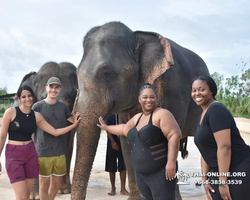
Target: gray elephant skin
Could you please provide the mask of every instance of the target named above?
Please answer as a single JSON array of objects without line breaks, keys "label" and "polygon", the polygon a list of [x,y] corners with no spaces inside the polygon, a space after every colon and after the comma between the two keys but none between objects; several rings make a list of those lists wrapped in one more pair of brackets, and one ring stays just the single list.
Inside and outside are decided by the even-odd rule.
[{"label": "gray elephant skin", "polygon": [[[64,102],[71,111],[72,111],[77,91],[78,86],[76,72],[76,68],[73,64],[66,62],[59,63],[53,62],[47,62],[40,68],[38,72],[30,72],[29,74],[25,75],[19,87],[23,85],[27,85],[31,87],[34,91],[35,97],[34,103],[43,99],[46,98],[47,94],[45,88],[47,81],[50,77],[55,76],[61,80],[62,84],[62,89],[58,97],[58,100]],[[69,174],[70,168],[71,159],[73,150],[73,143],[75,130],[70,131],[72,132],[67,133],[68,139],[68,145],[67,149],[68,149],[66,157],[67,167],[67,172],[62,181],[62,185],[60,189],[61,193],[71,193],[71,186]],[[38,180],[36,180],[33,185],[30,197],[30,199],[38,199],[39,187]],[[18,99],[14,102],[14,106],[17,106],[19,103]]]},{"label": "gray elephant skin", "polygon": [[[71,199],[76,200],[82,200],[86,198],[86,190],[100,135],[100,130],[97,126],[99,116],[106,116],[112,113],[121,113],[125,122],[140,110],[138,99],[139,88],[146,83],[152,83],[155,89],[158,101],[158,105],[171,111],[176,119],[181,129],[183,135],[184,141],[187,136],[193,136],[195,131],[201,109],[192,101],[190,86],[192,79],[200,75],[210,75],[205,63],[198,55],[170,40],[163,37],[158,33],[138,31],[134,32],[121,22],[110,22],[100,26],[92,28],[85,36],[83,43],[84,51],[82,59],[78,67],[77,72],[78,84],[80,92],[77,107],[77,111],[81,112],[81,120],[77,130],[77,152],[73,179]],[[132,169],[128,163],[129,152],[129,148],[122,146],[123,151],[128,172],[130,195],[129,199],[140,199],[136,190],[136,185],[134,179],[130,180],[133,175]],[[186,151],[183,147],[184,143],[181,146],[181,150]],[[177,199],[181,199],[180,195]]]}]

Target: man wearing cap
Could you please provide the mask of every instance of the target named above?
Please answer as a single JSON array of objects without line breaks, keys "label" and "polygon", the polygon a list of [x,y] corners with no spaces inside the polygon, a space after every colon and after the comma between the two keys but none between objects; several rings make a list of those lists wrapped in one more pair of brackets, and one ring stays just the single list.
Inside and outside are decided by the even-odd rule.
[{"label": "man wearing cap", "polygon": [[[45,132],[38,127],[34,136],[34,141],[36,149],[39,159],[39,192],[40,200],[54,200],[60,185],[62,177],[66,174],[66,159],[65,155],[67,150],[67,136],[63,135],[55,137]],[[66,105],[62,102],[58,101],[57,98],[61,90],[61,81],[56,77],[51,77],[47,82],[45,88],[47,93],[47,97],[45,99],[38,102],[33,105],[33,110],[41,113],[47,122],[51,124],[55,128],[62,128],[67,126],[69,122],[73,123],[73,118],[69,110]]]}]

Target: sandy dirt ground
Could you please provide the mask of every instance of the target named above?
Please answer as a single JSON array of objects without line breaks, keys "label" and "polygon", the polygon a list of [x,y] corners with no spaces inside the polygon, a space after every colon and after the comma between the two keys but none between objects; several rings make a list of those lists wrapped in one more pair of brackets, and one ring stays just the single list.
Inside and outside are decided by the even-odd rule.
[{"label": "sandy dirt ground", "polygon": [[[120,195],[120,184],[119,175],[117,172],[116,179],[116,190],[117,194],[114,196],[109,196],[108,193],[110,190],[110,186],[109,177],[108,173],[104,171],[104,166],[103,161],[105,157],[106,147],[106,134],[102,134],[100,139],[98,148],[97,153],[90,178],[89,183],[87,190],[87,195],[86,200],[128,200],[128,196]],[[197,187],[193,185],[189,187],[183,186],[180,185],[180,190],[183,200],[205,200],[206,196],[202,186],[197,186]],[[3,166],[3,171],[0,176],[0,200],[15,200],[14,192],[12,188],[5,170]],[[188,159],[179,162],[179,166],[186,171],[189,169],[195,169],[193,170],[199,169],[199,156],[195,155],[198,154],[196,147],[194,147],[193,150],[188,147],[190,153]],[[57,195],[56,200],[70,200],[71,194],[64,194],[62,195]],[[4,151],[2,154],[1,162],[4,166]],[[250,122],[250,120],[245,119],[241,118],[236,120],[246,121]],[[248,141],[250,143],[250,135],[247,133]],[[73,172],[73,163],[71,167],[72,168],[71,177]],[[193,146],[194,146],[191,142],[188,143]],[[73,152],[73,158],[75,156]]]},{"label": "sandy dirt ground", "polygon": [[[110,196],[107,194],[110,190],[110,186],[108,174],[106,172],[98,170],[93,170],[91,174],[89,183],[87,191],[87,200],[127,200],[128,196],[120,195],[120,183],[119,178],[117,173],[116,182],[116,186],[117,194],[114,196]],[[8,179],[6,172],[2,172],[2,174],[0,177],[0,199],[3,200],[15,200],[15,196]],[[182,199],[185,200],[202,200],[206,199],[205,195],[203,194],[204,195],[194,196],[183,196],[182,194]],[[70,194],[59,194],[56,196],[56,200],[70,200]]]}]

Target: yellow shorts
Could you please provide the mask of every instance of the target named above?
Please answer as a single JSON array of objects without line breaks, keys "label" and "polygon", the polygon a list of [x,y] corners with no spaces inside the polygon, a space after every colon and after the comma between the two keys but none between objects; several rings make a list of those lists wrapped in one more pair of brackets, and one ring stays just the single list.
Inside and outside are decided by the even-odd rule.
[{"label": "yellow shorts", "polygon": [[65,155],[59,155],[61,156],[47,157],[40,157],[38,158],[39,166],[39,175],[43,177],[49,177],[53,175],[56,176],[62,176],[66,174],[66,159]]}]

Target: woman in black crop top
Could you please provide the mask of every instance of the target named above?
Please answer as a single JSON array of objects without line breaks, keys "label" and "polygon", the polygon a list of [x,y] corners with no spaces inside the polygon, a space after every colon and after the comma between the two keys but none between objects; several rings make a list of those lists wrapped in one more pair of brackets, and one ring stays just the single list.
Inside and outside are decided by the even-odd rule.
[{"label": "woman in black crop top", "polygon": [[[77,126],[80,120],[79,113],[76,114],[75,119],[73,124],[64,128],[59,129],[55,129],[44,119],[40,113],[34,112],[31,108],[33,101],[34,94],[31,88],[27,86],[23,86],[18,89],[17,95],[20,100],[21,104],[19,107],[12,107],[6,110],[3,117],[1,122],[0,145],[0,155],[1,155],[6,139],[8,132],[9,134],[8,143],[6,146],[6,150],[5,154],[6,160],[6,168],[10,181],[15,192],[16,199],[24,199],[25,195],[27,200],[29,198],[30,191],[34,179],[38,177],[38,158],[35,147],[32,140],[31,136],[35,131],[37,126],[47,132],[55,136],[59,136],[68,132]],[[0,164],[0,173],[1,171],[1,162]]]},{"label": "woman in black crop top", "polygon": [[217,85],[211,77],[202,76],[195,79],[192,83],[192,90],[191,95],[196,104],[201,107],[203,111],[198,124],[194,140],[201,154],[201,169],[204,176],[202,177],[204,186],[208,199],[217,200],[239,200],[248,200],[250,197],[250,148],[241,137],[233,117],[227,108],[222,104],[216,101],[215,98],[217,91]]},{"label": "woman in black crop top", "polygon": [[100,116],[99,120],[100,124],[97,125],[102,129],[114,134],[127,136],[127,140],[132,149],[130,159],[136,175],[136,181],[140,194],[147,200],[161,200],[159,199],[175,200],[175,189],[176,181],[175,174],[177,170],[177,158],[179,147],[179,141],[181,137],[181,131],[174,117],[168,110],[156,106],[156,96],[151,84],[147,84],[142,87],[139,96],[139,102],[143,112],[137,114],[125,124],[113,125],[108,126]]}]

